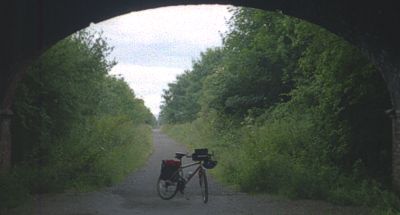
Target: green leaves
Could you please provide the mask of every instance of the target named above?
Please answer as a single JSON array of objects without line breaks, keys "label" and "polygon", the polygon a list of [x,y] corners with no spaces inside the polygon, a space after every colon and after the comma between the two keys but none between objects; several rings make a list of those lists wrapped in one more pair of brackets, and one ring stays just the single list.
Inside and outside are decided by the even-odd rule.
[{"label": "green leaves", "polygon": [[[334,199],[338,203],[340,198],[347,203],[363,204],[374,200],[383,191],[379,190],[375,180],[387,185],[390,174],[390,120],[383,112],[390,107],[390,99],[383,80],[376,68],[355,48],[342,39],[315,25],[277,13],[245,8],[233,9],[233,15],[229,23],[229,31],[223,36],[223,46],[217,49],[218,52],[209,51],[202,54],[201,59],[195,62],[192,69],[180,77],[164,94],[165,103],[162,109],[163,116],[166,122],[174,125],[168,127],[169,133],[192,145],[200,146],[205,143],[208,148],[214,148],[221,153],[220,173],[224,179],[249,191],[264,191],[282,194],[293,197]],[[392,207],[394,200],[383,207]],[[373,185],[371,189],[366,184]]]},{"label": "green leaves", "polygon": [[201,108],[201,104],[200,100],[203,92],[203,83],[206,77],[211,76],[216,70],[219,65],[222,58],[222,50],[218,48],[213,49],[209,49],[204,53],[201,54],[201,59],[193,62],[193,68],[191,71],[187,71],[183,74],[177,77],[177,82],[168,84],[169,89],[164,92],[163,97],[164,101],[161,107],[160,120],[164,123],[175,123],[190,122],[197,118],[197,115]]},{"label": "green leaves", "polygon": [[155,118],[144,105],[143,100],[136,98],[134,93],[124,80],[107,75],[116,62],[107,58],[112,49],[106,42],[99,33],[80,31],[56,44],[48,50],[30,67],[26,79],[20,83],[18,90],[14,107],[16,114],[13,130],[13,161],[18,177],[27,179],[21,186],[33,193],[38,192],[50,192],[57,191],[72,187],[81,189],[87,187],[92,187],[108,185],[120,179],[145,159],[150,149],[151,139],[151,133],[149,125],[155,125]]}]

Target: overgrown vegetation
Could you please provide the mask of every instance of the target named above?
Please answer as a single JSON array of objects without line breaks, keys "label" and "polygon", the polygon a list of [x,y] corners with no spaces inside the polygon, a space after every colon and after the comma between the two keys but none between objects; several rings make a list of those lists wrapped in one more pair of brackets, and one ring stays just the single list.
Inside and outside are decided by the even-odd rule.
[{"label": "overgrown vegetation", "polygon": [[390,120],[383,112],[390,107],[390,99],[383,80],[376,68],[363,57],[358,50],[342,39],[315,25],[277,13],[244,8],[238,8],[233,11],[233,18],[229,21],[230,29],[223,38],[223,47],[208,50],[194,63],[193,68],[177,78],[177,82],[169,84],[169,88],[164,94],[164,101],[160,118],[167,133],[182,142],[198,147],[208,147],[216,151],[219,158],[219,166],[216,174],[224,181],[238,185],[242,190],[250,192],[266,192],[297,198],[322,199],[336,203],[362,205],[374,208],[375,212],[389,214],[399,212],[400,200],[390,191],[391,163],[391,149]]},{"label": "overgrown vegetation", "polygon": [[0,177],[0,208],[15,206],[31,194],[49,192],[58,192],[68,189],[89,190],[103,186],[107,186],[119,181],[130,172],[142,164],[151,151],[151,125],[155,123],[155,118],[144,105],[143,101],[137,98],[125,81],[107,74],[116,63],[106,59],[111,50],[100,34],[81,31],[61,41],[44,53],[30,68],[24,81],[19,85],[14,106],[15,114],[12,131],[13,137],[13,171],[8,175]]}]

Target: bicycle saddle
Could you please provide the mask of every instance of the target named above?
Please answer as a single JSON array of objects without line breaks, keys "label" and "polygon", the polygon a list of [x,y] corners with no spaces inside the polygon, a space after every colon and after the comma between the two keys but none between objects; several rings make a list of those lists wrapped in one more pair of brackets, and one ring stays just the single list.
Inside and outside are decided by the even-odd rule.
[{"label": "bicycle saddle", "polygon": [[186,153],[178,152],[175,153],[175,158],[180,159],[185,156],[186,156]]}]

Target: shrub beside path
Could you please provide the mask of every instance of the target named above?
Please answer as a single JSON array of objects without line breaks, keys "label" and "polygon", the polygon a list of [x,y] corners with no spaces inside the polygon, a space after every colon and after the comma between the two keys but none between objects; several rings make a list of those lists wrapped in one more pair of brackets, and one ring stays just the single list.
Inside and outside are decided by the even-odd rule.
[{"label": "shrub beside path", "polygon": [[160,164],[162,159],[171,159],[176,151],[187,152],[186,148],[172,140],[158,130],[154,130],[154,150],[145,166],[136,172],[131,174],[120,184],[94,192],[82,193],[69,192],[61,194],[55,194],[37,195],[31,203],[9,211],[5,214],[16,215],[26,215],[30,214],[35,215],[122,215],[145,214],[237,214],[249,215],[256,214],[302,214],[306,215],[315,214],[362,214],[366,214],[366,211],[360,208],[336,206],[331,204],[320,201],[306,200],[285,200],[267,195],[250,195],[234,191],[216,182],[208,174],[209,184],[209,201],[206,205],[201,202],[201,195],[197,179],[190,182],[186,190],[186,197],[178,193],[176,197],[171,200],[166,201],[159,198],[156,192],[156,183],[160,170]]}]

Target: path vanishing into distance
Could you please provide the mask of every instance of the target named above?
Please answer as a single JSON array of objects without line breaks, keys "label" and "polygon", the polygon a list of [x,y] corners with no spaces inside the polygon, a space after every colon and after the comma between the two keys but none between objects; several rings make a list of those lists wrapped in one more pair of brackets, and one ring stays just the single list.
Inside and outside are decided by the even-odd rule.
[{"label": "path vanishing into distance", "polygon": [[49,194],[36,196],[34,202],[7,212],[6,213],[12,215],[111,215],[158,214],[184,214],[188,215],[199,214],[241,214],[245,215],[262,214],[308,214],[306,215],[315,214],[366,214],[365,210],[358,208],[337,206],[320,201],[304,200],[287,200],[267,195],[251,195],[237,192],[218,183],[208,174],[209,184],[209,202],[206,204],[202,203],[197,177],[189,183],[186,189],[186,198],[182,195],[178,193],[176,197],[171,200],[163,200],[158,197],[156,190],[156,182],[159,175],[161,159],[171,159],[176,151],[187,152],[186,148],[172,140],[158,130],[154,130],[154,150],[145,166],[128,176],[124,181],[117,185],[94,192],[82,193],[69,192],[61,194]]}]

